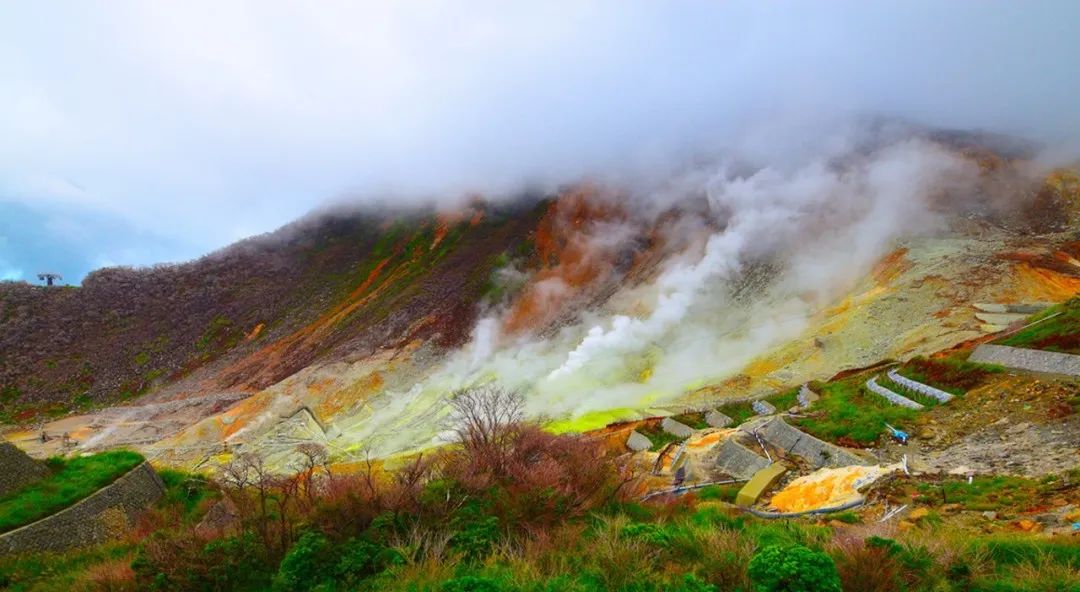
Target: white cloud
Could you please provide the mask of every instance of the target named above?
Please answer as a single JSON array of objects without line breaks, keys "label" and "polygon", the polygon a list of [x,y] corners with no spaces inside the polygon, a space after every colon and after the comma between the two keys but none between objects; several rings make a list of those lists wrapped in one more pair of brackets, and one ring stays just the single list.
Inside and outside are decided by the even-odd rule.
[{"label": "white cloud", "polygon": [[[1080,3],[1050,2],[1033,5],[977,1],[891,5],[850,1],[803,4],[577,1],[509,5],[495,2],[320,2],[252,1],[152,3],[119,0],[106,3],[7,3],[0,10],[0,200],[79,204],[123,219],[137,227],[204,250],[288,221],[326,199],[344,195],[443,195],[466,189],[501,190],[534,180],[561,181],[583,174],[621,173],[727,143],[768,121],[806,122],[857,112],[894,114],[946,125],[1012,130],[1056,141],[1080,136],[1080,113],[1073,106],[1080,87],[1074,61],[1080,46],[1072,26],[1080,16]],[[771,133],[767,149],[798,148],[795,136]]]}]

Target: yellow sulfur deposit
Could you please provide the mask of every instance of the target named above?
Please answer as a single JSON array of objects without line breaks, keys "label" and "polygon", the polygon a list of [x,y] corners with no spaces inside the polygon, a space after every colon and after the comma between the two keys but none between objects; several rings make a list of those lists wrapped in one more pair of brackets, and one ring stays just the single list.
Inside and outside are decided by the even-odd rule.
[{"label": "yellow sulfur deposit", "polygon": [[862,499],[862,494],[858,491],[883,475],[895,470],[895,466],[884,467],[874,466],[850,466],[837,468],[822,469],[808,475],[795,479],[773,497],[770,503],[771,508],[784,512],[798,512],[838,506]]}]

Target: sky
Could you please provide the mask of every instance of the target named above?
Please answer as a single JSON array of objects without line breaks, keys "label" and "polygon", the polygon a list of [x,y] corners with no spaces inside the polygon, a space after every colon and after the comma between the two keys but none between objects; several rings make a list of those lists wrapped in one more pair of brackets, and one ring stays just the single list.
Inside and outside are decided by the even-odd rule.
[{"label": "sky", "polygon": [[524,185],[662,169],[695,154],[734,145],[780,158],[803,147],[814,131],[855,116],[896,117],[931,125],[1005,132],[1072,150],[1080,137],[1079,4],[1073,1],[745,2],[550,1],[533,3],[477,2],[88,1],[0,2],[0,279],[31,279],[40,271],[56,271],[75,284],[94,267],[188,260],[247,236],[272,230],[330,201],[452,200],[467,192],[507,193]]}]

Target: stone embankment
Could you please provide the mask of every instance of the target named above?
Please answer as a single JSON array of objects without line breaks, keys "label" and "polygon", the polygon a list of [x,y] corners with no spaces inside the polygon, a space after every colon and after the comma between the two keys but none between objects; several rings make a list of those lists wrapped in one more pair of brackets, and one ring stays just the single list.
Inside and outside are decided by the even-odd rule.
[{"label": "stone embankment", "polygon": [[0,496],[13,492],[48,476],[49,471],[43,464],[36,462],[18,448],[9,442],[0,440]]},{"label": "stone embankment", "polygon": [[877,384],[877,375],[867,381],[865,385],[869,390],[881,396],[893,404],[917,410],[924,409],[923,405],[893,391]]},{"label": "stone embankment", "polygon": [[752,428],[765,442],[792,455],[798,456],[804,459],[816,468],[824,466],[837,467],[868,464],[866,460],[845,449],[817,438],[790,425],[780,417],[774,417],[760,425]]},{"label": "stone embankment", "polygon": [[949,402],[954,396],[950,393],[941,390],[907,378],[897,373],[895,369],[891,369],[887,374],[888,378],[896,384],[904,388],[932,398],[944,403]]},{"label": "stone embankment", "polygon": [[1080,356],[1071,354],[987,344],[982,344],[976,348],[970,356],[968,361],[983,363],[995,364],[1011,368],[1051,374],[1059,374],[1073,376],[1080,376]]},{"label": "stone embankment", "polygon": [[27,525],[0,535],[0,555],[36,551],[59,551],[101,543],[118,538],[128,531],[138,515],[160,499],[165,494],[165,485],[149,463],[144,462],[109,485],[71,506],[52,515]]}]

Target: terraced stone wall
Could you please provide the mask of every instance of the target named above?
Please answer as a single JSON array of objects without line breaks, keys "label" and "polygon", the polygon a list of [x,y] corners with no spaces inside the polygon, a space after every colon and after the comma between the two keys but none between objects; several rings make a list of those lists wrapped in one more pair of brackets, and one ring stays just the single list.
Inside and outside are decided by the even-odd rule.
[{"label": "terraced stone wall", "polygon": [[100,543],[119,538],[130,528],[136,517],[164,495],[165,486],[150,464],[145,462],[112,483],[77,503],[57,513],[12,531],[0,535],[0,554],[13,554],[32,551],[59,551]]},{"label": "terraced stone wall", "polygon": [[978,346],[968,360],[975,362],[995,364],[1007,367],[1038,372],[1076,376],[1080,376],[1080,356],[1062,353],[988,344],[983,344]]},{"label": "terraced stone wall", "polygon": [[0,441],[0,496],[5,495],[26,486],[47,476],[49,472],[45,466],[35,461],[10,442]]}]

